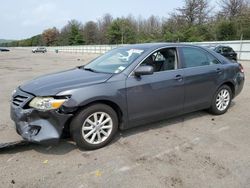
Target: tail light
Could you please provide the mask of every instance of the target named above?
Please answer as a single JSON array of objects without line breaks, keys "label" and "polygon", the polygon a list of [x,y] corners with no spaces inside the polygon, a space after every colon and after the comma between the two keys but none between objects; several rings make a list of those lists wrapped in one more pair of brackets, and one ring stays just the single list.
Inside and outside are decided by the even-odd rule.
[{"label": "tail light", "polygon": [[244,69],[242,65],[243,64],[239,64],[240,72],[243,73],[244,73]]}]

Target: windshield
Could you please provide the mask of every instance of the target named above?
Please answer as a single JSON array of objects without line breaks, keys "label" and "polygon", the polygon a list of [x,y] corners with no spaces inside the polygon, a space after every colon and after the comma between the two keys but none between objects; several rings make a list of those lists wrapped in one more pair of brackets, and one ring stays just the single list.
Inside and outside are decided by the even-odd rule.
[{"label": "windshield", "polygon": [[93,71],[93,72],[114,73],[119,73],[123,71],[125,69],[134,61],[145,51],[141,49],[125,48],[119,48],[110,51],[96,59],[90,63],[85,66],[84,65],[84,69]]}]

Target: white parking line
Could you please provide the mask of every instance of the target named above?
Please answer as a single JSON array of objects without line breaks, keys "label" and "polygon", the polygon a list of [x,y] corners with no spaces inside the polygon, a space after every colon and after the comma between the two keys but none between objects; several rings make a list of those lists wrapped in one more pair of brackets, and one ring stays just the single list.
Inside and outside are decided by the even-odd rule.
[{"label": "white parking line", "polygon": [[227,130],[231,128],[227,126],[221,128],[217,130],[215,131],[217,132],[222,132]]},{"label": "white parking line", "polygon": [[9,162],[13,160],[17,155],[15,155],[13,156],[6,161]]}]

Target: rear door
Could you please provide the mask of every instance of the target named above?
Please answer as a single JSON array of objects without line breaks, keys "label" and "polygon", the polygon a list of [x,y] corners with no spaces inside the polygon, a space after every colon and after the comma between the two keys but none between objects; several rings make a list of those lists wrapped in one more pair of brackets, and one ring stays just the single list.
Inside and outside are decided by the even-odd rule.
[{"label": "rear door", "polygon": [[211,101],[214,94],[217,88],[224,78],[224,72],[223,65],[211,54],[205,50],[201,48],[197,47],[181,47],[182,55],[182,59],[184,66],[184,73],[185,91],[184,112],[188,112],[210,107]]},{"label": "rear door", "polygon": [[147,58],[142,62],[140,66],[149,65],[154,67],[154,73],[151,75],[146,75],[139,77],[134,76],[133,74],[128,77],[126,82],[127,92],[127,98],[129,121],[129,125],[133,126],[148,122],[154,121],[178,114],[182,112],[184,99],[183,74],[183,70],[179,69],[179,65],[177,52],[176,48],[166,48],[160,50],[153,53]]}]

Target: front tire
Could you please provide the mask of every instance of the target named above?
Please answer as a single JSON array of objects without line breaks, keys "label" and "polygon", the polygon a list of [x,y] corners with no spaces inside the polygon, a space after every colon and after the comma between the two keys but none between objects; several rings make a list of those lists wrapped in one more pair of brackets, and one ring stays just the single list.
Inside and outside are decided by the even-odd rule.
[{"label": "front tire", "polygon": [[222,85],[217,91],[213,99],[212,104],[210,110],[211,113],[215,115],[221,115],[225,113],[226,113],[229,108],[231,104],[232,98],[232,91],[230,87],[226,85]]},{"label": "front tire", "polygon": [[70,131],[73,138],[79,148],[90,150],[98,149],[108,144],[112,139],[117,131],[118,127],[118,118],[116,113],[111,107],[104,104],[95,104],[84,109],[77,114],[71,122]]}]

